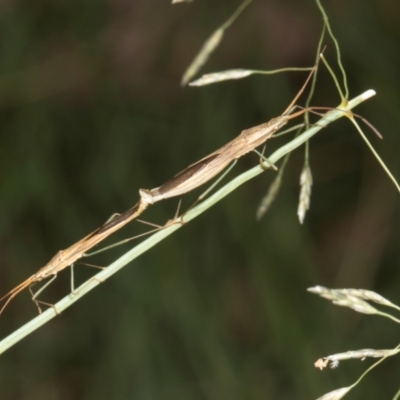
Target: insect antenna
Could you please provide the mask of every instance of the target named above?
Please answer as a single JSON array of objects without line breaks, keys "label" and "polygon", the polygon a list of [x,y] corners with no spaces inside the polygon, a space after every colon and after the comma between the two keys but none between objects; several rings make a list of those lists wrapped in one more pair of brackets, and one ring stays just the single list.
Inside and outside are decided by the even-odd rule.
[{"label": "insect antenna", "polygon": [[32,276],[14,288],[1,298],[0,297],[0,302],[4,300],[5,299],[7,299],[3,305],[0,310],[0,316],[4,310],[11,300],[15,297],[21,292],[28,287],[34,282],[34,279],[35,275],[32,275]]}]

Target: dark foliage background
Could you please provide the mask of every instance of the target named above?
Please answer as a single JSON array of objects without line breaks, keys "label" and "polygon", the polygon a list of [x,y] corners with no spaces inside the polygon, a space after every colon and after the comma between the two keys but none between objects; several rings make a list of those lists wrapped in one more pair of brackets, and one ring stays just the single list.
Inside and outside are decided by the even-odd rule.
[{"label": "dark foliage background", "polygon": [[[271,170],[240,188],[210,211],[137,260],[76,305],[2,355],[0,365],[1,400],[138,399],[311,399],[353,382],[372,361],[346,361],[336,370],[317,371],[312,364],[321,356],[358,348],[393,348],[399,340],[398,327],[381,317],[366,316],[333,306],[306,292],[306,288],[318,284],[334,287],[360,287],[375,290],[399,304],[399,195],[348,121],[338,121],[311,141],[311,164],[314,176],[312,207],[302,227],[297,221],[298,181],[304,153],[300,150],[291,159],[280,195],[267,216],[259,224],[255,220],[255,208],[274,176]],[[230,15],[239,2],[206,0],[174,6],[160,0],[48,1],[3,0],[0,4],[0,289],[3,294],[44,265],[60,249],[67,247],[104,222],[112,213],[125,210],[137,201],[139,188],[154,188],[179,171],[227,142],[243,129],[266,121],[282,112],[304,81],[306,73],[290,73],[270,77],[258,76],[199,89],[179,87],[180,78],[208,35]],[[384,133],[383,142],[367,133],[395,175],[399,177],[400,74],[399,23],[400,3],[396,0],[337,0],[324,2],[341,48],[352,97],[372,87],[379,95],[357,109]],[[260,0],[254,2],[227,32],[222,44],[203,71],[237,68],[271,69],[286,66],[311,66],[321,28],[321,18],[313,0]],[[398,388],[398,358],[381,364],[349,397],[355,399],[391,398]],[[37,314],[27,291],[14,300],[0,318],[0,337],[5,336]],[[314,104],[336,106],[340,100],[328,74],[321,69]],[[155,205],[144,215],[147,220],[163,223],[174,214],[177,199]],[[44,300],[55,301],[69,292],[69,275],[66,270],[43,295]],[[120,248],[89,261],[103,266],[126,250]],[[111,239],[133,235],[146,228],[135,222]],[[236,174],[256,164],[257,157],[249,154],[235,169]],[[81,281],[94,271],[83,266],[76,268]],[[336,58],[332,46],[325,53],[332,64]],[[190,195],[183,204],[191,205]]]}]

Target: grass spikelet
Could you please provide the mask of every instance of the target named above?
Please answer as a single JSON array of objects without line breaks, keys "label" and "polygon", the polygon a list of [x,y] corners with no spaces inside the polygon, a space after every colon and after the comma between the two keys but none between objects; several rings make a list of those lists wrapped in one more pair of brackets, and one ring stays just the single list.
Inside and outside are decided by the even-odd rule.
[{"label": "grass spikelet", "polygon": [[352,359],[361,359],[363,362],[367,357],[376,358],[380,358],[392,356],[398,354],[400,351],[400,349],[396,348],[394,349],[383,349],[379,350],[371,349],[364,349],[353,351],[349,351],[332,355],[327,356],[320,359],[315,362],[314,366],[321,369],[321,370],[327,366],[330,361],[330,367],[334,368],[338,367],[340,361]]},{"label": "grass spikelet", "polygon": [[206,74],[200,78],[196,80],[189,83],[189,86],[203,86],[228,80],[241,79],[255,74],[266,75],[274,74],[283,72],[294,71],[311,71],[312,68],[283,68],[274,70],[266,71],[245,69],[234,69],[218,72]]},{"label": "grass spikelet", "polygon": [[202,86],[228,80],[239,79],[246,77],[253,74],[254,72],[250,70],[240,69],[231,69],[233,70],[228,70],[215,73],[205,74],[200,78],[196,80],[189,83],[189,86]]},{"label": "grass spikelet", "polygon": [[270,186],[266,194],[262,199],[257,209],[256,215],[256,219],[259,221],[268,210],[275,199],[279,191],[281,184],[281,177],[279,174],[270,185]]},{"label": "grass spikelet", "polygon": [[[371,301],[371,295],[374,299],[379,300],[379,304],[387,305],[388,301],[381,296],[371,291],[365,291],[361,289],[329,289],[322,286],[317,286],[306,289],[310,292],[332,301],[336,305],[348,307],[358,312],[369,314],[376,314],[390,319],[399,324],[400,320],[390,314],[382,312],[373,307],[363,299],[367,299]],[[393,303],[392,307],[399,309]]]},{"label": "grass spikelet", "polygon": [[311,193],[312,183],[312,174],[309,165],[305,165],[300,176],[300,188],[301,186],[300,192],[298,209],[297,213],[301,224],[303,223],[306,213],[310,206]]},{"label": "grass spikelet", "polygon": [[267,192],[262,199],[257,209],[256,215],[256,219],[259,221],[269,209],[271,205],[277,196],[279,192],[282,180],[283,174],[290,157],[290,152],[285,157],[281,166],[278,172],[277,176],[271,184]]},{"label": "grass spikelet", "polygon": [[378,310],[371,306],[365,301],[355,296],[344,293],[342,289],[329,289],[322,286],[318,286],[307,289],[308,291],[319,295],[322,297],[332,301],[336,305],[343,306],[351,308],[356,311],[367,314],[374,314],[378,313]]},{"label": "grass spikelet", "polygon": [[343,388],[337,389],[326,394],[318,398],[317,400],[338,400],[343,398],[348,392],[353,387],[345,387]]},{"label": "grass spikelet", "polygon": [[200,51],[186,70],[182,78],[181,83],[182,86],[185,86],[193,77],[206,62],[209,58],[211,54],[218,46],[223,38],[224,32],[234,21],[240,14],[246,6],[250,4],[252,0],[246,0],[239,7],[228,20],[211,35],[204,44]]},{"label": "grass spikelet", "polygon": [[189,81],[198,71],[205,63],[208,59],[210,55],[219,44],[223,38],[224,30],[220,28],[215,31],[211,36],[204,44],[200,51],[193,61],[189,66],[185,72],[183,77],[181,81],[181,85],[185,86]]}]

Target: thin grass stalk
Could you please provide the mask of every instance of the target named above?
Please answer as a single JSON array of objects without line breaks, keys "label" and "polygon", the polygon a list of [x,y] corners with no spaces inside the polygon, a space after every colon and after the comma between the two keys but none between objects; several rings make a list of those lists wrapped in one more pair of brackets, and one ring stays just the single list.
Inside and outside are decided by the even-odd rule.
[{"label": "thin grass stalk", "polygon": [[[54,305],[54,308],[50,308],[27,323],[15,331],[0,342],[0,354],[8,349],[28,335],[58,315],[55,310],[60,313],[69,307],[101,283],[105,282],[109,278],[122,268],[174,232],[180,228],[183,224],[178,223],[169,226],[153,235],[127,252],[106,268],[85,282],[76,289],[75,293],[68,295]],[[280,159],[300,146],[329,124],[342,117],[347,115],[346,113],[369,98],[375,95],[375,91],[369,90],[349,101],[346,107],[330,111],[323,116],[316,124],[288,143],[284,145],[273,153],[268,159],[274,164]],[[233,179],[224,186],[184,215],[184,223],[186,224],[204,212],[246,182],[265,171],[265,170],[260,164],[253,168]]]}]

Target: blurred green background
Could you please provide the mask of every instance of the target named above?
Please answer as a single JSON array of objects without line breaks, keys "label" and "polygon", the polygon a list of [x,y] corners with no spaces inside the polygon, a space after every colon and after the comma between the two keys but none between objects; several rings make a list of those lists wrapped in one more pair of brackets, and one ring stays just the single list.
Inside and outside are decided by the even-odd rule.
[{"label": "blurred green background", "polygon": [[[293,154],[278,198],[262,222],[255,222],[256,207],[275,175],[269,171],[250,182],[117,274],[68,310],[3,354],[0,363],[0,400],[146,399],[313,399],[329,391],[353,383],[372,361],[343,361],[337,370],[318,371],[312,364],[322,356],[359,348],[393,348],[399,340],[398,327],[384,318],[363,315],[333,306],[306,291],[309,286],[369,288],[400,304],[399,194],[347,120],[332,124],[311,141],[311,164],[314,180],[311,208],[302,227],[296,215],[303,150]],[[181,88],[180,77],[210,33],[226,20],[240,2],[224,0],[195,0],[192,4],[171,5],[169,1],[149,0],[59,1],[6,1],[0,2],[0,236],[0,290],[3,294],[35,272],[53,256],[103,223],[112,213],[124,211],[137,202],[139,188],[155,188],[187,166],[231,140],[243,129],[262,123],[282,113],[304,81],[306,72],[256,77],[200,88]],[[381,142],[366,128],[365,132],[395,175],[400,178],[400,51],[399,0],[333,0],[323,1],[342,51],[352,98],[372,87],[378,95],[355,110],[370,120],[385,137]],[[255,0],[230,29],[203,72],[237,68],[269,69],[312,65],[322,24],[320,15],[313,0]],[[399,363],[395,357],[377,368],[347,397],[355,399],[392,398],[398,389]],[[0,333],[2,338],[38,314],[27,290],[12,302],[0,318]],[[336,106],[340,99],[329,75],[321,67],[314,105]],[[146,220],[161,224],[174,215],[178,199],[156,204],[143,215]],[[69,274],[66,270],[40,298],[53,303],[69,292]],[[96,265],[105,265],[129,249],[130,244],[89,260]],[[147,228],[135,221],[108,241],[135,235]],[[257,163],[257,156],[250,154],[240,161],[231,175],[239,174]],[[94,272],[89,267],[75,267],[79,283]],[[332,45],[325,54],[332,65],[336,59]],[[188,207],[197,195],[184,197],[183,206]]]}]

